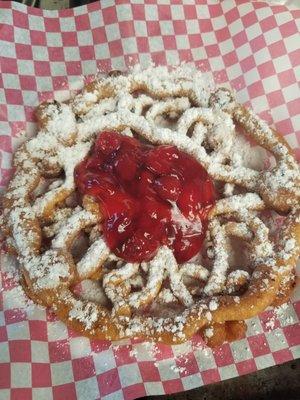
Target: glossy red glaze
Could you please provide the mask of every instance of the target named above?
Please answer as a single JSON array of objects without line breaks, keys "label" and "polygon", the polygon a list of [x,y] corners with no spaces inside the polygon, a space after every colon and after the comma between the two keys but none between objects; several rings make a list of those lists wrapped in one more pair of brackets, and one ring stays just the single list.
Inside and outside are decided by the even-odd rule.
[{"label": "glossy red glaze", "polygon": [[213,184],[204,168],[190,156],[180,151],[174,146],[161,146],[155,147],[142,144],[137,140],[117,133],[104,131],[99,135],[93,148],[88,157],[76,167],[75,174],[76,185],[81,195],[87,194],[93,196],[98,202],[103,218],[103,231],[106,242],[114,253],[127,261],[134,262],[147,261],[154,256],[159,246],[168,245],[173,251],[178,262],[186,262],[198,253],[202,245],[207,227],[207,219],[208,213],[215,201],[215,193]]}]

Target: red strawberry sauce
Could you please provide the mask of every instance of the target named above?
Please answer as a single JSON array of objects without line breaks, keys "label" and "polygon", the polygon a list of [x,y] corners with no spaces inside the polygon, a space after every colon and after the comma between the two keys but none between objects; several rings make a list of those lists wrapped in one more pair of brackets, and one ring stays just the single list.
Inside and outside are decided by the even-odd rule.
[{"label": "red strawberry sauce", "polygon": [[112,131],[106,131],[99,134],[94,146],[86,159],[77,166],[75,172],[75,181],[80,194],[93,196],[99,204],[100,210],[103,215],[103,231],[105,240],[112,251],[118,256],[129,262],[140,262],[149,260],[153,257],[160,246],[167,245],[172,249],[178,262],[184,262],[189,260],[199,252],[203,242],[207,225],[207,216],[215,201],[215,193],[213,184],[204,168],[190,156],[171,145],[164,145],[155,147],[143,144],[136,139],[128,137]]}]

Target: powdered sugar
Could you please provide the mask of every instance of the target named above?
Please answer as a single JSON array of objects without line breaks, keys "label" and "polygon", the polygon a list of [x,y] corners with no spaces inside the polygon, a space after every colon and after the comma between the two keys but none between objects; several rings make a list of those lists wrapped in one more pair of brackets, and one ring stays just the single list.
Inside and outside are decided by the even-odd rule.
[{"label": "powdered sugar", "polygon": [[23,208],[15,207],[11,212],[9,216],[9,223],[12,228],[14,241],[19,252],[24,256],[29,256],[32,251],[32,246],[34,242],[39,240],[39,231],[37,228],[36,230],[32,229],[25,233],[23,227],[24,223],[29,225],[34,224],[35,217],[34,213],[30,207],[21,207]]},{"label": "powdered sugar", "polygon": [[[77,279],[84,279],[102,271],[105,260],[115,263],[110,265],[111,270],[103,269],[103,286],[107,296],[113,303],[117,327],[121,336],[130,336],[168,332],[173,334],[174,340],[185,340],[184,329],[190,310],[210,321],[220,305],[217,295],[224,293],[234,294],[235,290],[229,290],[229,280],[234,288],[236,284],[247,284],[251,277],[242,269],[228,275],[229,267],[227,237],[231,235],[248,241],[247,245],[255,263],[263,262],[267,265],[273,265],[275,257],[267,228],[251,210],[259,211],[266,207],[263,200],[266,189],[274,192],[274,200],[283,188],[287,190],[292,204],[299,192],[297,184],[299,172],[288,150],[262,121],[235,102],[233,94],[226,90],[211,90],[202,74],[189,66],[184,66],[170,71],[165,67],[151,68],[143,70],[136,66],[128,75],[105,78],[92,84],[68,104],[47,104],[40,114],[41,131],[21,149],[16,158],[19,171],[12,183],[7,199],[12,201],[8,219],[22,266],[26,269],[36,291],[47,289],[52,290],[67,286],[75,273]],[[74,167],[86,156],[98,131],[112,129],[129,135],[137,134],[155,144],[172,144],[196,158],[216,180],[227,182],[225,199],[220,199],[211,213],[209,232],[213,243],[212,266],[208,264],[207,268],[196,262],[178,266],[170,249],[163,246],[145,268],[137,264],[125,264],[119,259],[113,259],[110,251],[97,232],[91,234],[87,251],[77,265],[73,265],[70,249],[74,236],[98,223],[98,216],[89,211],[77,209],[72,215],[63,216],[63,224],[56,215],[57,206],[70,207],[65,201],[74,191]],[[100,315],[95,301],[102,296],[98,286],[84,281],[85,291],[91,290],[91,296],[86,296],[87,302],[73,299],[70,319],[83,323],[88,330],[94,327]],[[260,172],[262,165],[257,162],[263,154],[236,137],[235,122],[240,123],[250,135],[274,154],[277,163],[275,167],[266,172]],[[177,317],[149,318],[141,317],[143,309],[157,300],[166,304],[179,306],[187,311],[177,313]],[[44,169],[59,178],[58,183],[36,199],[32,207],[29,195],[37,180],[43,175]],[[53,224],[42,228],[48,238],[54,236],[50,248],[39,255],[33,245],[41,235],[38,226],[36,231],[26,227],[34,225],[37,216],[42,223]],[[191,222],[185,219],[176,206],[172,203],[172,216],[185,232],[203,230],[200,221]],[[292,237],[287,239],[280,256],[287,260],[296,247]],[[123,307],[133,315],[131,319],[118,313]],[[230,226],[226,218],[239,221]],[[264,277],[262,286],[268,286],[269,279]],[[203,302],[197,302],[196,295],[204,298]],[[240,297],[234,296],[235,303],[240,302]],[[255,192],[242,194],[245,189]]]},{"label": "powdered sugar", "polygon": [[76,123],[75,116],[70,106],[63,103],[59,103],[59,107],[57,103],[55,104],[50,104],[43,110],[42,114],[42,118],[47,119],[46,128],[50,133],[60,141],[67,142],[70,140],[70,136],[75,135],[77,128]]},{"label": "powdered sugar", "polygon": [[214,299],[212,299],[209,303],[209,305],[208,306],[210,311],[214,311],[217,310],[218,306],[218,302]]},{"label": "powdered sugar", "polygon": [[103,288],[99,281],[98,281],[87,279],[88,280],[83,280],[81,283],[81,288],[80,297],[84,300],[90,301],[100,305],[107,306],[108,304],[108,300],[106,296]]},{"label": "powdered sugar", "polygon": [[217,220],[212,220],[210,223],[211,227],[210,228],[214,243],[215,248],[214,252],[215,254],[215,258],[212,271],[209,278],[204,290],[205,294],[214,294],[220,292],[222,289],[226,279],[226,272],[229,267],[228,262],[228,254],[226,250],[225,233],[223,228],[222,228]]},{"label": "powdered sugar", "polygon": [[200,219],[195,219],[194,215],[191,216],[191,219],[186,218],[182,213],[175,202],[170,202],[172,206],[171,211],[171,213],[172,221],[180,227],[183,233],[184,234],[188,232],[196,232],[201,233],[202,231],[202,224]]},{"label": "powdered sugar", "polygon": [[72,309],[70,310],[69,315],[70,320],[74,319],[84,324],[86,330],[87,329],[88,330],[92,328],[93,324],[97,321],[99,314],[97,308],[94,303],[91,302],[83,303],[79,301],[75,301]]},{"label": "powdered sugar", "polygon": [[78,275],[82,278],[90,275],[107,259],[110,253],[110,250],[106,244],[103,239],[98,239],[90,246],[86,253],[78,263],[77,268]]},{"label": "powdered sugar", "polygon": [[207,330],[206,328],[204,332],[205,336],[205,337],[210,338],[214,335],[214,331],[213,328],[207,328]]},{"label": "powdered sugar", "polygon": [[32,279],[37,290],[50,289],[55,289],[63,282],[65,282],[72,277],[69,264],[65,257],[54,250],[47,250],[43,255],[39,256],[30,256],[26,258],[21,258],[20,260],[21,264],[25,267],[28,272],[30,279]]},{"label": "powdered sugar", "polygon": [[62,228],[52,241],[53,248],[65,248],[69,245],[68,241],[69,237],[72,237],[78,232],[84,228],[97,222],[97,217],[90,212],[85,210],[81,210],[76,212],[67,220]]},{"label": "powdered sugar", "polygon": [[233,195],[232,197],[218,200],[213,211],[214,215],[230,213],[240,212],[244,210],[261,210],[265,208],[265,205],[261,198],[255,193],[247,193],[244,195]]},{"label": "powdered sugar", "polygon": [[29,311],[29,310],[34,308],[35,304],[27,297],[24,291],[21,286],[18,285],[8,290],[4,291],[3,296],[3,309],[6,310],[13,309],[17,309]]}]

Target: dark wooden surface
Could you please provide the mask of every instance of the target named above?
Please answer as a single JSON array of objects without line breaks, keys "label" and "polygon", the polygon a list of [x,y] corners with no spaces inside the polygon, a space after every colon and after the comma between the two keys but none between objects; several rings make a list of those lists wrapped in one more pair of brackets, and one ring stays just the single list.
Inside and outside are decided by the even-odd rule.
[{"label": "dark wooden surface", "polygon": [[203,387],[172,395],[160,396],[150,396],[143,399],[152,400],[241,400],[300,400],[300,359],[280,365],[268,368],[257,372]]}]

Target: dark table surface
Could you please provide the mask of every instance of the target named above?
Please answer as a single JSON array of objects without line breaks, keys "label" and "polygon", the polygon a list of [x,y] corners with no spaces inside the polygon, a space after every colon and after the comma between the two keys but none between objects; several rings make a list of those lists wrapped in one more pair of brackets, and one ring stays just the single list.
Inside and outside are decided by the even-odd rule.
[{"label": "dark table surface", "polygon": [[147,400],[237,400],[300,400],[300,359],[283,364],[268,368],[257,372],[203,387],[180,393],[171,395],[147,397]]}]

